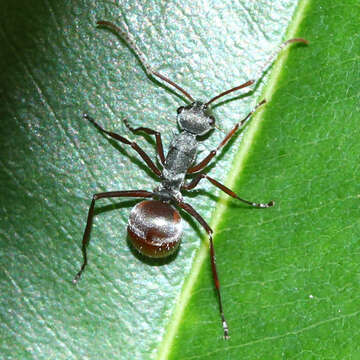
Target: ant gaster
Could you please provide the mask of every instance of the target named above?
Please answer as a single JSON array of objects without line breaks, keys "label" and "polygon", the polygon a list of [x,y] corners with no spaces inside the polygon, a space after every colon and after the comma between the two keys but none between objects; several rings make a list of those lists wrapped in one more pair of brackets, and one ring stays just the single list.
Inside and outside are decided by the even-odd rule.
[{"label": "ant gaster", "polygon": [[[200,214],[189,204],[183,201],[182,190],[193,190],[202,179],[206,179],[228,195],[253,207],[266,208],[273,206],[275,202],[263,203],[257,203],[240,198],[231,190],[206,174],[198,172],[205,168],[218,152],[245,123],[259,106],[265,103],[265,99],[261,102],[242,120],[233,127],[216,149],[212,150],[203,160],[195,164],[199,138],[214,129],[215,119],[212,114],[210,104],[222,97],[237,90],[251,86],[259,80],[266,69],[273,61],[281,49],[290,43],[297,42],[307,43],[305,39],[299,38],[291,39],[281,44],[277,50],[262,67],[257,77],[240,85],[223,92],[206,102],[195,101],[191,95],[168,78],[153,70],[136,44],[125,24],[121,28],[107,21],[98,21],[97,25],[109,28],[120,36],[136,54],[149,77],[156,77],[174,87],[189,99],[191,103],[177,108],[177,121],[181,131],[171,142],[167,155],[165,156],[160,132],[144,127],[132,128],[125,119],[125,124],[132,133],[141,132],[155,136],[157,152],[160,162],[160,169],[137,144],[120,135],[104,129],[88,115],[84,113],[84,118],[92,122],[99,131],[124,144],[130,146],[137,152],[147,165],[150,170],[160,179],[160,185],[151,192],[144,190],[112,191],[94,194],[88,213],[87,222],[82,241],[83,264],[74,279],[74,284],[79,280],[83,271],[87,264],[87,246],[89,242],[94,214],[95,201],[104,198],[112,198],[127,197],[151,199],[140,202],[131,211],[128,224],[128,232],[131,242],[138,251],[147,256],[157,258],[167,257],[172,254],[178,249],[181,239],[183,227],[180,215],[174,206],[176,205],[198,221],[208,234],[209,239],[211,267],[218,300],[224,335],[225,340],[229,338],[228,326],[224,315],[220,290],[220,285],[216,267],[214,246],[212,237],[213,231]],[[189,183],[185,181],[187,175],[197,173]]]}]

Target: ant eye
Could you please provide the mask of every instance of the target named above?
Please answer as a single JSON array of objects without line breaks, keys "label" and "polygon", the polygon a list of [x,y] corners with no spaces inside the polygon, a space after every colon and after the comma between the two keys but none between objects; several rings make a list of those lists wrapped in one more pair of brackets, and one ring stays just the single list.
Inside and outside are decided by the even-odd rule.
[{"label": "ant eye", "polygon": [[215,124],[215,120],[214,116],[210,116],[209,119],[209,124],[212,128]]},{"label": "ant eye", "polygon": [[179,114],[183,111],[184,107],[182,106],[177,109],[177,114]]}]

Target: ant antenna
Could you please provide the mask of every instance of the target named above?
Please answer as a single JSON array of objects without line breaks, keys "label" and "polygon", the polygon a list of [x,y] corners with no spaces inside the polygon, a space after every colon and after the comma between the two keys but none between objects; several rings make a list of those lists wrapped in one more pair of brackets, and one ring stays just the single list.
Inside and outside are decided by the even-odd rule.
[{"label": "ant antenna", "polygon": [[289,44],[291,43],[300,42],[305,44],[309,44],[307,40],[302,38],[294,38],[286,41],[279,45],[277,48],[267,60],[260,68],[258,72],[257,72],[255,76],[255,80],[251,80],[239,86],[233,88],[229,90],[223,92],[209,100],[205,105],[209,105],[210,104],[221,97],[228,94],[232,92],[251,85],[258,82],[261,79],[262,75],[273,62],[278,55],[281,50]]},{"label": "ant antenna", "polygon": [[120,36],[128,45],[135,53],[143,66],[148,76],[155,76],[166,82],[174,87],[178,90],[184,95],[192,102],[194,102],[194,100],[190,94],[178,85],[166,77],[161,74],[157,72],[150,66],[146,60],[144,55],[141,51],[137,46],[134,39],[125,23],[122,25],[123,29],[110,22],[106,21],[97,21],[97,25],[102,26],[108,27]]},{"label": "ant antenna", "polygon": [[235,87],[223,92],[218,95],[214,97],[209,101],[204,105],[207,105],[208,107],[209,104],[222,97],[232,92],[240,89],[251,85],[256,81],[253,80],[251,80],[245,83]]}]

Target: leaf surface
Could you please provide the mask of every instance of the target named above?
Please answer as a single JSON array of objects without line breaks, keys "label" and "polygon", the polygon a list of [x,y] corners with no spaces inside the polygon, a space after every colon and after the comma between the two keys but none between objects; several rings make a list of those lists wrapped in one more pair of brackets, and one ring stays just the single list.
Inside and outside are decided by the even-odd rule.
[{"label": "leaf surface", "polygon": [[[146,126],[162,131],[164,143],[168,144],[176,131],[175,111],[184,101],[147,78],[131,50],[111,32],[95,27],[96,20],[125,21],[151,64],[198,98],[205,100],[252,77],[270,53],[284,38],[296,5],[295,1],[240,3],[171,1],[164,3],[104,2],[82,1],[63,3],[52,1],[12,2],[5,0],[0,4],[2,49],[0,55],[1,105],[0,229],[1,353],[4,358],[29,359],[74,359],[221,358],[292,358],[325,354],[322,358],[354,358],[358,349],[358,281],[356,262],[359,229],[358,216],[358,97],[359,51],[357,30],[359,9],[355,2],[326,4],[307,2],[300,12],[303,18],[296,33],[311,40],[310,47],[294,46],[284,54],[285,61],[270,82],[274,87],[265,110],[217,158],[216,166],[210,167],[211,176],[232,186],[242,197],[260,201],[277,200],[276,208],[266,210],[254,210],[222,198],[212,186],[203,181],[200,191],[189,194],[188,201],[213,225],[216,232],[215,244],[225,306],[232,337],[228,343],[223,340],[203,232],[194,221],[185,216],[185,233],[181,249],[176,258],[164,264],[148,261],[133,253],[126,240],[126,224],[130,209],[136,202],[131,200],[98,202],[89,251],[89,265],[77,287],[71,282],[81,263],[81,239],[92,194],[103,191],[154,188],[157,182],[133,151],[106,139],[80,116],[85,110],[105,127],[138,142],[153,158],[154,140],[133,136],[120,120],[126,117],[133,126]],[[232,98],[214,109],[219,129],[202,143],[200,158],[217,145],[233,125],[247,113],[259,99],[265,79],[252,96]]]}]

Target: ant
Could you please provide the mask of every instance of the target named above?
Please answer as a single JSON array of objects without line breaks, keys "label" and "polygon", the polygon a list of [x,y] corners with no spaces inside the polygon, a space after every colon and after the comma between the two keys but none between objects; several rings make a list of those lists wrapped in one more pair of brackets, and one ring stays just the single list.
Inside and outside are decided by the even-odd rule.
[{"label": "ant", "polygon": [[[165,156],[160,133],[147,127],[132,128],[125,119],[125,125],[133,133],[142,132],[146,134],[155,136],[157,153],[161,167],[161,170],[141,148],[137,143],[113,132],[105,130],[92,118],[87,114],[83,114],[84,119],[90,121],[99,131],[120,142],[131,147],[137,152],[148,167],[160,180],[160,185],[151,192],[144,190],[112,191],[94,194],[88,211],[87,222],[82,241],[83,264],[72,282],[77,283],[87,264],[87,250],[93,221],[95,204],[97,200],[105,198],[116,198],[125,197],[146,199],[134,206],[130,213],[127,230],[131,242],[137,251],[146,256],[154,258],[163,258],[175,253],[180,244],[183,230],[181,217],[174,204],[196,219],[208,234],[210,247],[210,256],[213,278],[218,300],[224,335],[224,339],[229,339],[229,331],[223,310],[219,279],[216,266],[214,245],[212,236],[213,231],[200,214],[189,204],[183,200],[182,191],[194,189],[202,179],[206,179],[212,184],[230,196],[253,207],[262,208],[268,208],[274,205],[273,201],[266,203],[257,203],[240,198],[234,192],[205,173],[200,172],[244,125],[258,107],[264,104],[265,100],[256,105],[248,115],[233,127],[220,144],[201,161],[195,164],[197,148],[201,137],[215,128],[215,119],[211,111],[211,104],[220,98],[239,89],[245,88],[257,83],[262,77],[265,71],[274,60],[282,48],[291,43],[299,42],[307,44],[307,40],[300,38],[291,39],[281,44],[261,69],[257,78],[246,82],[221,93],[206,102],[196,101],[190,94],[168,78],[157,72],[147,63],[144,55],[137,46],[126,25],[121,28],[108,21],[97,21],[98,26],[109,28],[121,37],[134,52],[137,56],[149,77],[156,77],[175,88],[190,100],[190,104],[177,108],[177,122],[181,131],[172,139],[167,155]],[[193,180],[186,183],[186,175],[197,173]]]}]

